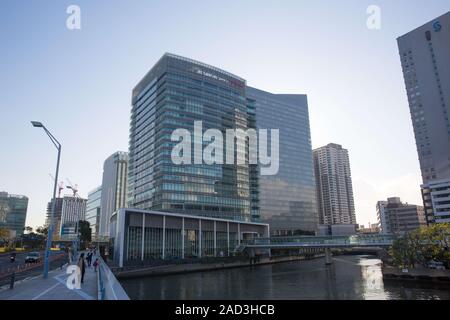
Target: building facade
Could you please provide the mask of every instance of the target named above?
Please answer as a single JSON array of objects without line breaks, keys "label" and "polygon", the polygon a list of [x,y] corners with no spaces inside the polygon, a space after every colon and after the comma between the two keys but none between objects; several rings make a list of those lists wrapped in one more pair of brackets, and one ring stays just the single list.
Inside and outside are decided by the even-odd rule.
[{"label": "building facade", "polygon": [[419,228],[426,225],[424,210],[424,207],[416,205],[401,202],[400,198],[396,197],[387,198],[387,201],[379,201],[378,203],[383,210],[385,222],[384,227],[381,222],[382,234],[398,234],[400,235]]},{"label": "building facade", "polygon": [[450,46],[450,12],[398,38],[398,45],[410,110],[423,181],[423,184],[433,180],[450,179]]},{"label": "building facade", "polygon": [[337,144],[330,144],[313,150],[315,176],[316,182],[316,187],[317,201],[320,223],[325,225],[344,224],[356,224],[353,191],[349,157],[348,151]]},{"label": "building facade", "polygon": [[88,221],[92,232],[91,237],[93,240],[98,238],[99,234],[99,230],[101,210],[101,202],[102,186],[99,186],[88,193],[88,197],[86,205],[86,221]]},{"label": "building facade", "polygon": [[421,188],[422,192],[422,196],[424,203],[424,207],[427,224],[436,223],[450,223],[450,179],[445,180],[436,180],[422,185]]},{"label": "building facade", "polygon": [[[433,186],[441,183],[450,180],[450,40],[450,12],[441,16],[402,36],[397,39],[403,73],[415,138],[423,183],[422,195],[428,197]],[[429,203],[429,198],[423,198],[427,213],[427,219],[428,223],[443,221],[450,218],[450,214],[446,214],[440,207],[437,212]]]},{"label": "building facade", "polygon": [[64,196],[63,198],[61,219],[59,235],[61,240],[67,239],[71,239],[76,236],[77,231],[76,229],[78,221],[86,219],[86,204],[87,200],[76,196]]},{"label": "building facade", "polygon": [[248,104],[254,108],[257,129],[279,129],[279,168],[276,175],[259,175],[259,181],[257,181],[259,188],[259,208],[262,221],[270,224],[272,235],[290,235],[308,233],[314,234],[317,230],[318,220],[317,212],[313,163],[310,130],[307,96],[302,94],[274,94],[250,87],[246,87],[246,93]]},{"label": "building facade", "polygon": [[390,226],[389,221],[388,211],[386,208],[387,204],[388,206],[388,201],[378,201],[376,205],[377,218],[378,222],[378,226],[381,234],[391,234]]},{"label": "building facade", "polygon": [[[52,239],[57,240],[55,239],[59,239],[60,235],[61,227],[62,212],[63,204],[63,198],[59,197],[55,199],[56,203],[55,211],[54,216],[54,222],[53,235]],[[52,211],[53,209],[53,198],[47,205],[47,215],[45,225],[48,229],[50,227]]]},{"label": "building facade", "polygon": [[[171,140],[171,134],[176,129],[184,129],[194,133],[194,122],[201,121],[203,132],[209,129],[216,129],[224,134],[226,129],[239,129],[246,130],[248,126],[248,118],[245,94],[245,80],[230,73],[194,60],[166,53],[133,90],[132,101],[129,154],[130,155],[128,181],[129,185],[129,206],[147,210],[154,210],[245,221],[252,221],[250,190],[250,173],[248,161],[244,164],[205,164],[200,158],[200,163],[174,164],[171,158],[171,151],[179,142]],[[192,160],[198,155],[193,151]],[[234,156],[238,154],[237,147],[234,151]]]},{"label": "building facade", "polygon": [[28,199],[26,196],[9,194],[6,192],[0,192],[0,228],[10,230],[11,236],[19,236],[23,234],[24,230],[27,212],[28,203]]},{"label": "building facade", "polygon": [[101,209],[99,228],[99,236],[108,236],[109,230],[109,224],[110,218],[115,211],[119,209],[127,206],[127,186],[128,164],[128,153],[119,151],[110,156],[104,161],[101,194]]},{"label": "building facade", "polygon": [[250,239],[269,236],[269,226],[266,224],[197,216],[189,214],[180,214],[134,209],[120,209],[111,217],[110,232],[110,241],[113,245],[113,262],[120,267],[145,261],[200,258],[209,257],[226,257],[234,255],[241,242]]}]

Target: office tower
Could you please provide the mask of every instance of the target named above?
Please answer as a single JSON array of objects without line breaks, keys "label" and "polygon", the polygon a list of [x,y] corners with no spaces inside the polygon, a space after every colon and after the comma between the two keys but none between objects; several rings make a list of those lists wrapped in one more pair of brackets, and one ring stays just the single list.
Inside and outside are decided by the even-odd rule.
[{"label": "office tower", "polygon": [[259,175],[259,181],[256,181],[259,186],[259,208],[262,221],[270,224],[272,235],[286,235],[314,233],[317,229],[318,219],[317,214],[310,130],[307,96],[302,94],[274,94],[247,86],[246,92],[248,105],[254,108],[256,116],[256,128],[261,129],[279,129],[279,166],[278,173],[274,175]]},{"label": "office tower", "polygon": [[[176,129],[182,128],[194,133],[194,121],[202,121],[202,133],[209,129],[217,129],[225,135],[225,129],[248,129],[248,119],[245,95],[245,80],[230,73],[206,64],[171,54],[164,54],[154,67],[149,71],[133,90],[132,103],[129,154],[129,206],[141,209],[164,211],[245,221],[251,221],[249,165],[247,161],[243,164],[217,164],[195,163],[195,149],[192,155],[192,162],[187,164],[173,164],[171,157],[172,148],[180,142],[171,141],[171,134]],[[233,156],[237,155],[236,147]]]},{"label": "office tower", "polygon": [[118,151],[110,156],[104,161],[103,172],[101,196],[101,209],[99,231],[99,236],[107,236],[109,233],[109,223],[111,215],[120,208],[126,207],[127,201],[126,197],[127,193],[128,156],[127,152]]},{"label": "office tower", "polygon": [[400,198],[396,197],[387,198],[387,201],[379,201],[377,204],[377,208],[383,213],[384,219],[379,221],[382,227],[382,234],[402,234],[419,228],[426,225],[424,210],[423,206],[414,205],[401,202]]},{"label": "office tower", "polygon": [[102,185],[93,190],[88,193],[88,197],[86,205],[86,221],[89,222],[92,233],[91,239],[98,239],[101,210],[101,199]]},{"label": "office tower", "polygon": [[377,218],[378,222],[378,226],[381,234],[389,234],[391,233],[388,214],[388,209],[387,211],[386,207],[388,203],[387,201],[378,201],[376,205]]},{"label": "office tower", "polygon": [[416,143],[423,182],[422,191],[424,203],[427,208],[426,215],[427,223],[440,222],[450,222],[450,210],[435,207],[428,197],[432,196],[429,191],[437,182],[440,187],[450,190],[450,122],[449,118],[450,112],[450,12],[441,16],[402,36],[397,39],[399,51]]},{"label": "office tower", "polygon": [[76,234],[76,227],[79,220],[85,220],[86,216],[86,204],[87,200],[76,196],[64,196],[63,198],[62,207],[60,228],[60,232],[59,234],[61,238],[72,239]]},{"label": "office tower", "polygon": [[[55,199],[56,203],[55,211],[54,216],[54,222],[53,235],[52,239],[54,240],[58,239],[60,235],[61,225],[62,212],[63,204],[63,198],[60,197]],[[45,225],[48,229],[49,228],[51,221],[51,217],[53,206],[53,198],[47,205],[47,215]]]},{"label": "office tower", "polygon": [[320,223],[325,225],[346,224],[356,224],[352,183],[348,151],[340,145],[331,143],[327,145],[313,150],[314,164],[317,194],[317,201]]},{"label": "office tower", "polygon": [[6,192],[0,192],[0,228],[9,230],[11,237],[19,236],[23,234],[26,219],[28,202],[28,197],[21,195],[13,195]]}]

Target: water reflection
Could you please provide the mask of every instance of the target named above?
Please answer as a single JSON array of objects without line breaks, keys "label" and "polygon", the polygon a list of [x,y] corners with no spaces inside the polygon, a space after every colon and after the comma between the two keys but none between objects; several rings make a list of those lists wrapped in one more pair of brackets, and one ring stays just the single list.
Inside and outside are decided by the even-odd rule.
[{"label": "water reflection", "polygon": [[443,288],[415,283],[383,282],[381,270],[381,260],[368,256],[339,256],[333,258],[333,265],[325,266],[323,259],[283,263],[270,265],[185,274],[124,280],[120,282],[132,299],[228,299],[232,300],[247,299],[285,299],[289,300],[306,299],[324,299],[328,300],[343,299],[371,300],[398,299],[450,299],[450,290]]}]

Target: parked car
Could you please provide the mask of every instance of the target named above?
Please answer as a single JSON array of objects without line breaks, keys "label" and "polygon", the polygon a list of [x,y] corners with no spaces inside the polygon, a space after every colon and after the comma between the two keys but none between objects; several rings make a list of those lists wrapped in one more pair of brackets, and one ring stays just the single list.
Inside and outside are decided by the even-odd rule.
[{"label": "parked car", "polygon": [[445,270],[445,266],[443,262],[434,261],[430,261],[429,263],[428,261],[427,267],[431,269],[441,270]]},{"label": "parked car", "polygon": [[40,262],[41,258],[41,257],[39,252],[31,252],[29,253],[28,253],[25,259],[25,263],[36,263]]}]

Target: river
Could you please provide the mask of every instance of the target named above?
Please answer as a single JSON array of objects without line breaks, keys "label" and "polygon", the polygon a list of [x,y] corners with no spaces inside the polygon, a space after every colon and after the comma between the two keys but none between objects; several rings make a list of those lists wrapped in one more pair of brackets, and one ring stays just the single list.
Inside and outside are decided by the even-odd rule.
[{"label": "river", "polygon": [[438,299],[446,300],[450,299],[450,289],[441,287],[435,285],[411,282],[383,281],[381,270],[381,261],[375,257],[367,256],[335,256],[331,266],[325,266],[323,258],[304,261],[289,262],[251,267],[217,270],[213,271],[121,280],[121,283],[131,299],[172,299],[176,300],[191,299],[202,299],[233,300],[245,299],[318,300],[333,300],[337,299],[356,300]]}]

